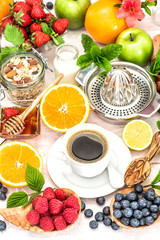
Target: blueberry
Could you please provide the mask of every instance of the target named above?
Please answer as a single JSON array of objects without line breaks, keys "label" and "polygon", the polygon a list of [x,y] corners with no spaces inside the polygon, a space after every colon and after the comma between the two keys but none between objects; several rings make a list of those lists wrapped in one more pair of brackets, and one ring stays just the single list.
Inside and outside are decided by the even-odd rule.
[{"label": "blueberry", "polygon": [[0,200],[5,200],[6,198],[6,194],[2,192],[0,192]]},{"label": "blueberry", "polygon": [[159,196],[155,197],[155,198],[153,203],[157,205],[160,205],[160,196]]},{"label": "blueberry", "polygon": [[113,207],[113,209],[121,209],[121,203],[119,202],[114,202]]},{"label": "blueberry", "polygon": [[143,191],[143,186],[140,184],[136,184],[138,185],[135,185],[134,189],[136,193],[142,193]]},{"label": "blueberry", "polygon": [[102,212],[97,212],[95,215],[95,220],[98,222],[102,222],[104,220],[104,216]]},{"label": "blueberry", "polygon": [[0,220],[0,231],[4,231],[6,228],[6,223],[4,221]]},{"label": "blueberry", "polygon": [[127,194],[127,200],[129,201],[133,201],[137,200],[137,196],[135,192],[133,191]]},{"label": "blueberry", "polygon": [[157,212],[158,210],[158,206],[156,205],[151,205],[150,210],[152,212]]},{"label": "blueberry", "polygon": [[143,219],[140,219],[140,226],[145,226],[145,218],[141,218]]},{"label": "blueberry", "polygon": [[110,226],[112,222],[111,218],[109,217],[105,217],[107,218],[104,218],[103,222],[105,226]]},{"label": "blueberry", "polygon": [[113,212],[113,215],[116,219],[117,217],[117,219],[122,217],[122,213],[121,210],[117,209],[116,208]]},{"label": "blueberry", "polygon": [[133,210],[130,208],[125,208],[123,211],[123,215],[128,218],[130,218],[133,214]]},{"label": "blueberry", "polygon": [[0,192],[7,193],[8,189],[5,187],[1,187],[0,190]]},{"label": "blueberry", "polygon": [[81,211],[83,211],[84,210],[86,206],[84,202],[81,200]]},{"label": "blueberry", "polygon": [[51,2],[47,2],[46,7],[50,10],[54,9],[53,8],[53,3]]},{"label": "blueberry", "polygon": [[2,187],[2,183],[0,181],[0,189]]},{"label": "blueberry", "polygon": [[145,193],[143,192],[137,195],[137,197],[138,199],[145,198]]},{"label": "blueberry", "polygon": [[142,198],[138,200],[138,202],[140,209],[145,208],[147,205],[147,200],[144,198]]},{"label": "blueberry", "polygon": [[160,211],[160,205],[159,207],[159,213]]},{"label": "blueberry", "polygon": [[96,198],[96,201],[98,205],[103,205],[105,202],[105,198],[103,197],[100,197]]},{"label": "blueberry", "polygon": [[124,201],[127,197],[127,194],[122,194],[122,198]]},{"label": "blueberry", "polygon": [[147,191],[145,196],[147,200],[152,201],[154,201],[155,197],[155,193],[154,189],[150,188],[147,190]]},{"label": "blueberry", "polygon": [[130,225],[135,228],[139,226],[140,225],[140,221],[138,219],[134,218],[133,217],[130,221]]},{"label": "blueberry", "polygon": [[110,208],[111,207],[107,206],[103,208],[103,213],[105,216],[109,216],[110,214]]},{"label": "blueberry", "polygon": [[151,216],[147,216],[145,219],[145,224],[148,225],[149,225],[153,224],[154,220],[155,219]]},{"label": "blueberry", "polygon": [[145,207],[150,208],[152,204],[152,202],[147,200],[147,206]]},{"label": "blueberry", "polygon": [[121,220],[122,224],[126,226],[129,226],[130,222],[130,219],[125,217],[122,217]]},{"label": "blueberry", "polygon": [[113,221],[111,224],[112,229],[114,230],[118,230],[120,227]]},{"label": "blueberry", "polygon": [[143,212],[139,210],[135,210],[133,214],[134,218],[141,219],[143,215],[142,213]]},{"label": "blueberry", "polygon": [[158,213],[156,213],[152,212],[151,215],[155,221],[158,217]]},{"label": "blueberry", "polygon": [[130,207],[130,202],[127,200],[122,200],[121,203],[121,207],[125,209],[126,208]]},{"label": "blueberry", "polygon": [[90,221],[89,224],[90,228],[95,229],[98,227],[98,222],[94,220]]},{"label": "blueberry", "polygon": [[122,200],[123,196],[122,194],[118,193],[116,194],[115,195],[115,199],[118,203],[119,202]]},{"label": "blueberry", "polygon": [[130,207],[133,209],[131,210],[135,210],[138,209],[139,205],[138,202],[134,201],[132,203],[131,201]]},{"label": "blueberry", "polygon": [[150,215],[150,210],[148,208],[144,208],[143,207],[142,212],[143,217],[146,217]]},{"label": "blueberry", "polygon": [[84,215],[88,218],[93,216],[93,211],[91,209],[87,209],[84,211]]}]

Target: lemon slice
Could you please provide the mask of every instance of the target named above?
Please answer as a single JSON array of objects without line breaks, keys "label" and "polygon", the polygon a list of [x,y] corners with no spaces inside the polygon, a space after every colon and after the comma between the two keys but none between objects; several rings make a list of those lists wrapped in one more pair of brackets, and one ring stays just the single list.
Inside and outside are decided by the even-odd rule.
[{"label": "lemon slice", "polygon": [[133,150],[140,151],[146,149],[151,143],[153,135],[153,131],[150,125],[146,122],[142,120],[133,120],[131,121],[125,125],[122,135],[122,138],[124,142],[129,148]]}]

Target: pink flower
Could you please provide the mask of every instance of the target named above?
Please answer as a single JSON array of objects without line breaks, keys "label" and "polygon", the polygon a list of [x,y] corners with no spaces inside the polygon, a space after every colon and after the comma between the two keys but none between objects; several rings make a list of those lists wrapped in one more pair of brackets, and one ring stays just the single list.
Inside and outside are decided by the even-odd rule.
[{"label": "pink flower", "polygon": [[142,20],[145,16],[145,15],[141,9],[141,0],[124,0],[122,1],[122,5],[119,9],[116,14],[117,18],[125,18],[126,20],[126,24],[127,22],[128,27],[134,27],[136,23],[137,20]]}]

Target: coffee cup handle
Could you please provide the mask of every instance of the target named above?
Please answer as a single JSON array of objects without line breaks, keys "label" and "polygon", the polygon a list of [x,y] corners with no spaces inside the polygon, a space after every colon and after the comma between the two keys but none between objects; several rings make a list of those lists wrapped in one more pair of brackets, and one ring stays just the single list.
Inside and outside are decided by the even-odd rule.
[{"label": "coffee cup handle", "polygon": [[65,155],[63,149],[59,150],[59,155],[60,153],[62,157],[58,157],[62,160],[63,160],[63,162],[65,163],[65,167],[64,165],[63,170],[64,174],[68,175],[72,173],[73,172],[68,160]]}]

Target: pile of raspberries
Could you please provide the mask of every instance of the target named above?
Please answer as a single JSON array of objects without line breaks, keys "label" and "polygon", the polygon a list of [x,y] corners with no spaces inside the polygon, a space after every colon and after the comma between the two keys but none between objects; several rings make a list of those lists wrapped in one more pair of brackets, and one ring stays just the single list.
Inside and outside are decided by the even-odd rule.
[{"label": "pile of raspberries", "polygon": [[59,230],[64,230],[69,224],[73,224],[76,220],[78,218],[78,214],[80,210],[80,206],[79,203],[78,198],[73,195],[69,197],[67,197],[67,193],[62,189],[56,189],[54,192],[53,188],[49,187],[44,190],[43,195],[44,196],[38,195],[32,202],[33,210],[29,211],[26,217],[28,221],[31,225],[38,225],[45,231],[53,231],[54,229]]}]

